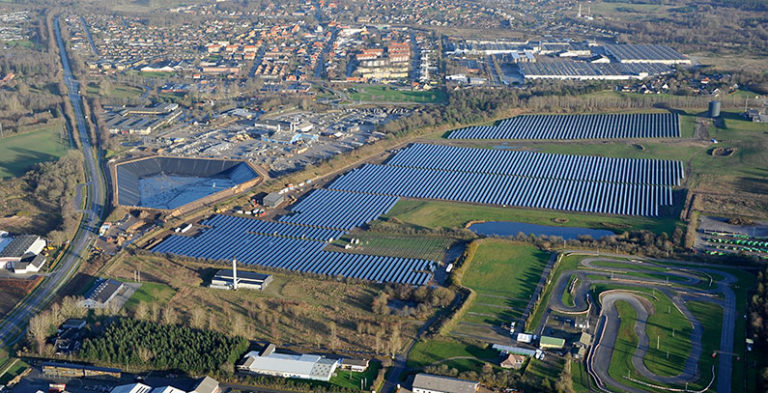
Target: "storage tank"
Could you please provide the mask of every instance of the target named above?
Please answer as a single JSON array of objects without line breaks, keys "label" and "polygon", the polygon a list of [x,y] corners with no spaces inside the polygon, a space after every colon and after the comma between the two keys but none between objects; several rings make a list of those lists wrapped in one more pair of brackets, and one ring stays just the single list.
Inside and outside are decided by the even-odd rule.
[{"label": "storage tank", "polygon": [[711,118],[715,118],[720,116],[721,102],[719,101],[710,101],[709,103],[708,112],[708,116]]}]

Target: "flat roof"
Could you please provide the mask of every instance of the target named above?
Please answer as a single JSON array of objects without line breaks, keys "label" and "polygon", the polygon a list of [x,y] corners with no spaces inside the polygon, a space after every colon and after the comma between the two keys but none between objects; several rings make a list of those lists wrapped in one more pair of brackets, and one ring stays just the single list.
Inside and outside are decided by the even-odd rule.
[{"label": "flat roof", "polygon": [[[237,275],[238,277],[238,281],[244,280],[255,281],[263,281],[270,277],[270,275],[255,272],[247,271],[242,271],[238,270]],[[222,269],[217,272],[213,279],[230,280],[230,282],[233,278],[232,269]]]},{"label": "flat roof", "polygon": [[413,386],[415,388],[421,388],[434,391],[457,393],[476,393],[478,382],[476,382],[449,377],[421,373],[416,375],[414,379]]}]

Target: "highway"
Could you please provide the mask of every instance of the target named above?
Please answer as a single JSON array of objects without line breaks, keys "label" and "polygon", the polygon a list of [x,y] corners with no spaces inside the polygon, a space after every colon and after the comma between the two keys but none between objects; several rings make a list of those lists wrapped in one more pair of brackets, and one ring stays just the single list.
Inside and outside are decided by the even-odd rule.
[{"label": "highway", "polygon": [[87,256],[92,245],[97,236],[96,232],[101,222],[107,200],[107,190],[100,164],[101,158],[94,152],[93,145],[88,134],[82,104],[79,82],[74,78],[61,36],[58,16],[54,22],[54,29],[63,68],[65,81],[68,91],[68,97],[74,109],[79,140],[84,157],[87,192],[85,193],[86,205],[80,225],[66,252],[53,272],[29,295],[0,321],[0,347],[12,345],[24,336],[25,329],[29,319],[46,306],[56,293],[72,276],[76,271],[82,258]]}]

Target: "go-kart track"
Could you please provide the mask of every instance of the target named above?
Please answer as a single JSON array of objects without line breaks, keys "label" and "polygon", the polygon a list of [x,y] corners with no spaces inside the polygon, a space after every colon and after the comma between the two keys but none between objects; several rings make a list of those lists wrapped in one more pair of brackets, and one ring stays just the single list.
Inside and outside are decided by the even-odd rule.
[{"label": "go-kart track", "polygon": [[[709,388],[713,378],[712,371],[717,376],[715,390],[720,393],[731,392],[732,357],[727,354],[732,354],[734,338],[733,334],[736,315],[735,295],[730,286],[737,281],[733,276],[718,270],[693,265],[687,266],[670,266],[647,261],[633,261],[595,257],[582,260],[578,270],[570,270],[562,272],[555,284],[548,306],[552,312],[573,315],[589,312],[595,305],[589,297],[591,286],[595,284],[609,284],[613,288],[598,294],[599,317],[595,332],[595,340],[586,358],[587,371],[599,389],[606,391],[638,392],[685,391],[670,387],[696,383]],[[649,338],[646,332],[646,322],[655,311],[647,293],[648,289],[667,296],[691,325],[690,337],[691,347],[690,351],[679,375],[665,376],[656,375],[647,368],[644,359],[649,349]],[[700,356],[711,356],[702,352],[702,342],[703,326],[685,305],[689,301],[707,302],[719,305],[723,310],[720,344],[720,355],[715,370],[699,370]],[[625,301],[637,314],[633,330],[638,339],[637,347],[631,358],[633,383],[629,383],[627,376],[609,375],[609,369],[621,322],[616,306],[617,301]],[[573,307],[563,303],[563,293],[568,290],[573,296]],[[547,318],[543,318],[537,332],[543,330]],[[715,282],[714,277],[723,278]]]}]

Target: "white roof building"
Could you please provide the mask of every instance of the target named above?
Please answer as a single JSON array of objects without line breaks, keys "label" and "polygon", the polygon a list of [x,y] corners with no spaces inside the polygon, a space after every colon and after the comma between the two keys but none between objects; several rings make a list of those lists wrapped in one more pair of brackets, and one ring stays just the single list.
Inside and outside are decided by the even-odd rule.
[{"label": "white roof building", "polygon": [[251,351],[245,355],[243,363],[239,367],[240,370],[251,373],[288,378],[295,378],[325,381],[329,381],[339,364],[339,360],[329,359],[319,355],[303,354],[282,354],[274,353],[274,346],[270,345],[262,352]]}]

